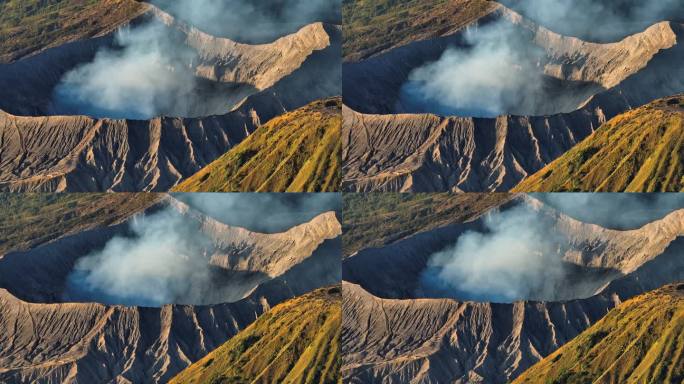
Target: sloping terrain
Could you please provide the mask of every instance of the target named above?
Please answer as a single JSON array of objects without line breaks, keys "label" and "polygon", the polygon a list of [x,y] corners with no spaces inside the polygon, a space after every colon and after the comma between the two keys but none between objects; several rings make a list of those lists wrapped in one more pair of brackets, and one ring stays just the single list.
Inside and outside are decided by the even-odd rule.
[{"label": "sloping terrain", "polygon": [[[397,191],[410,192],[447,191],[508,191],[525,178],[541,169],[583,140],[604,123],[619,114],[657,99],[683,92],[684,73],[676,64],[682,59],[681,39],[683,26],[676,22],[661,22],[617,42],[593,43],[557,34],[500,5],[465,27],[428,38],[420,38],[359,61],[344,62],[343,94],[346,107],[343,111],[343,189],[347,191]],[[542,72],[545,96],[522,94],[507,112],[495,118],[440,116],[412,112],[402,100],[402,90],[413,70],[438,59],[450,46],[464,47],[467,34],[493,23],[512,29],[516,39],[525,42],[534,55],[530,67]]]},{"label": "sloping terrain", "polygon": [[162,194],[58,194],[24,194],[2,193],[0,197],[0,254],[12,251],[20,251],[30,249],[65,236],[71,235],[98,227],[115,225],[127,220],[133,212],[143,211],[164,199]]},{"label": "sloping terrain", "polygon": [[338,190],[340,181],[340,155],[341,98],[318,101],[275,118],[258,128],[242,142],[194,175],[190,177],[174,188],[176,192],[217,192],[250,191],[287,192],[330,192]]},{"label": "sloping terrain", "polygon": [[339,332],[341,320],[341,291],[339,287],[320,289],[306,295],[292,299],[278,305],[263,315],[258,320],[224,344],[174,377],[169,383],[289,383],[316,384],[336,383],[340,380],[339,339]]},{"label": "sloping terrain", "polygon": [[[56,89],[65,74],[82,64],[91,62],[102,49],[115,49],[116,30],[46,49],[32,56],[0,66],[0,168],[0,191],[167,191],[185,178],[191,176],[236,145],[256,129],[273,118],[317,100],[340,94],[340,66],[341,32],[339,26],[321,23],[313,23],[267,44],[250,45],[212,36],[180,21],[155,6],[145,5],[145,12],[129,20],[122,20],[118,27],[149,23],[157,28],[165,28],[168,36],[178,47],[175,60],[190,60],[179,64],[199,85],[199,103],[180,96],[176,103],[183,109],[159,112],[163,116],[145,120],[94,118],[82,116],[79,110],[60,110],[54,100]],[[307,182],[300,181],[302,189]]]},{"label": "sloping terrain", "polygon": [[464,301],[454,298],[424,298],[421,289],[421,276],[427,265],[429,256],[451,244],[465,231],[478,229],[478,221],[443,227],[415,235],[379,248],[365,248],[343,261],[343,310],[345,314],[342,327],[343,376],[346,383],[400,383],[469,382],[502,383],[508,382],[598,321],[611,309],[625,300],[663,285],[684,279],[684,266],[680,257],[684,244],[684,210],[679,210],[638,229],[621,231],[580,222],[558,213],[536,201],[523,199],[540,211],[540,220],[552,219],[543,225],[567,238],[566,246],[560,246],[561,257],[574,268],[566,281],[545,294],[540,292],[539,300],[522,300],[511,303],[499,303]]},{"label": "sloping terrain", "polygon": [[491,209],[513,199],[515,195],[502,193],[476,194],[455,194],[447,193],[431,194],[370,193],[366,194],[344,194],[343,251],[344,257],[348,257],[365,248],[381,247],[422,232],[427,232],[455,222],[467,222],[475,219]]},{"label": "sloping terrain", "polygon": [[11,0],[0,3],[0,63],[9,63],[49,48],[58,46],[73,41],[104,35],[119,27],[123,23],[135,18],[147,10],[145,3],[132,0],[89,0],[85,1],[65,0],[51,0],[47,1],[33,0]]},{"label": "sloping terrain", "polygon": [[413,0],[407,1],[385,0],[371,2],[356,0],[343,0],[344,31],[345,35],[343,46],[343,57],[346,62],[358,61],[417,40],[423,40],[446,34],[455,31],[489,13],[496,9],[496,3],[485,0]]},{"label": "sloping terrain", "polygon": [[684,192],[684,96],[680,95],[658,100],[647,105],[620,115],[612,119],[583,141],[556,160],[535,174],[525,179],[515,187],[514,191],[534,191],[545,192],[580,191],[669,192]]},{"label": "sloping terrain", "polygon": [[684,354],[682,350],[684,343],[684,283],[665,287],[633,298],[610,311],[605,317],[568,343],[523,373],[513,383],[625,383],[629,382],[652,383],[680,383],[684,378]]},{"label": "sloping terrain", "polygon": [[[61,383],[124,382],[166,382],[177,373],[224,343],[278,303],[318,288],[339,282],[340,226],[333,212],[325,213],[307,222],[280,233],[264,234],[225,225],[194,210],[189,206],[166,196],[162,201],[145,208],[132,208],[129,219],[101,223],[96,227],[69,234],[26,250],[5,252],[0,258],[0,329],[0,381]],[[78,296],[69,280],[77,262],[94,250],[101,249],[115,237],[121,238],[131,231],[131,223],[140,222],[141,209],[149,216],[162,211],[173,212],[199,230],[190,237],[206,236],[212,246],[198,254],[187,255],[209,264],[214,276],[204,288],[197,281],[173,301],[186,304],[169,304],[153,307],[96,303],[98,292],[83,303],[70,302],[69,298]],[[202,292],[199,301],[193,292]]]}]

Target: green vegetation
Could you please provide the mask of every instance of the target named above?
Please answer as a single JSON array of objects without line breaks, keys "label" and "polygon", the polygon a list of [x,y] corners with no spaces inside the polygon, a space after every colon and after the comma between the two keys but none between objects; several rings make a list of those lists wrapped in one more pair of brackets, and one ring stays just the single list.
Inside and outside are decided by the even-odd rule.
[{"label": "green vegetation", "polygon": [[259,128],[241,143],[175,188],[176,192],[237,192],[241,191],[298,192],[333,192],[339,190],[340,181],[341,145],[340,135],[341,123],[341,98],[333,98],[317,101],[297,110],[275,118]]},{"label": "green vegetation", "polygon": [[586,139],[562,156],[515,187],[513,191],[522,192],[595,191],[606,192],[684,192],[684,96],[680,95],[659,100],[647,105],[620,115],[606,123]]},{"label": "green vegetation", "polygon": [[125,193],[108,194],[102,193],[78,194],[62,194],[28,193],[21,194],[3,193],[0,197],[0,255],[12,250],[24,250],[67,235],[100,226],[109,225],[123,221],[134,213],[139,212],[159,201],[163,195],[146,193],[133,194]]},{"label": "green vegetation", "polygon": [[134,0],[6,0],[0,2],[0,63],[11,62],[46,48],[58,46],[67,42],[94,36],[109,32],[121,24],[140,14],[146,7],[141,3]]},{"label": "green vegetation", "polygon": [[344,35],[343,52],[344,59],[348,61],[360,60],[387,49],[407,44],[413,41],[431,38],[455,31],[489,13],[496,7],[496,3],[484,0],[343,0],[343,31]]},{"label": "green vegetation", "polygon": [[611,311],[601,320],[558,350],[529,369],[513,382],[519,384],[527,383],[560,384],[609,383],[643,383],[664,384],[684,382],[684,283],[665,287],[637,297],[624,303]]},{"label": "green vegetation", "polygon": [[338,286],[321,289],[278,305],[263,315],[254,323],[224,344],[182,372],[169,382],[174,384],[227,383],[235,384],[248,383],[286,383],[317,384],[336,383],[340,381],[340,370],[341,365],[339,332],[341,325],[341,288]]},{"label": "green vegetation", "polygon": [[511,199],[513,195],[502,193],[470,193],[466,194],[448,193],[418,193],[412,194],[390,193],[370,193],[366,194],[345,194],[343,198],[344,202],[343,215],[343,255],[350,255],[364,248],[382,246],[407,237],[416,233],[427,231],[451,224],[472,220],[492,208],[498,206]]}]

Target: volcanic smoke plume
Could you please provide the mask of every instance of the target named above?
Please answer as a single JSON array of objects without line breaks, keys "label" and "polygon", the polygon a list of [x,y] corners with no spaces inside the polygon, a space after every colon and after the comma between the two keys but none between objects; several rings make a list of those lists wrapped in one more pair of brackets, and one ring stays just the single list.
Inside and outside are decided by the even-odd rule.
[{"label": "volcanic smoke plume", "polygon": [[[181,213],[171,205],[155,212],[137,215],[129,223],[126,233],[112,238],[100,249],[94,251],[79,259],[68,278],[64,301],[92,301],[113,304],[156,306],[172,303],[191,304],[203,304],[211,297],[215,297],[221,281],[230,278],[234,286],[238,286],[237,278],[250,279],[259,278],[254,274],[230,275],[211,264],[211,258],[217,250],[217,239],[212,239],[202,231],[201,222]],[[339,209],[340,194],[227,194],[221,193],[201,194],[189,193],[173,195],[179,200],[185,202],[194,210],[201,212],[225,224],[242,227],[257,232],[283,232],[294,226],[307,222],[322,213]]]},{"label": "volcanic smoke plume", "polygon": [[467,47],[449,47],[437,61],[427,64],[414,70],[401,90],[401,103],[405,109],[411,112],[430,112],[439,114],[481,117],[493,117],[509,112],[516,106],[524,104],[521,98],[527,98],[527,103],[533,104],[541,102],[534,100],[541,91],[543,68],[539,68],[543,52],[520,37],[512,24],[502,21],[498,21],[492,24],[467,30],[465,36]]},{"label": "volcanic smoke plume", "polygon": [[[199,60],[198,52],[186,45],[184,35],[152,17],[139,25],[124,27],[116,32],[113,45],[100,49],[91,62],[83,64],[66,73],[55,89],[51,109],[54,114],[81,114],[101,118],[149,119],[157,116],[192,117],[225,114],[242,98],[237,89],[255,91],[249,84],[216,83],[196,77],[193,67]],[[273,1],[273,7],[242,0],[214,0],[172,1],[159,0],[152,3],[205,32],[212,33],[238,41],[266,43],[296,31],[303,26],[316,21],[336,21],[340,6],[326,0],[289,0]]]},{"label": "volcanic smoke plume", "polygon": [[541,295],[545,292],[552,292],[555,286],[565,279],[559,247],[563,237],[548,230],[546,220],[542,220],[537,212],[526,205],[521,205],[501,212],[497,211],[488,213],[484,218],[484,229],[480,231],[468,231],[460,236],[455,245],[433,255],[426,270],[421,278],[422,289],[432,296],[455,297],[459,299],[492,302],[509,302]]}]

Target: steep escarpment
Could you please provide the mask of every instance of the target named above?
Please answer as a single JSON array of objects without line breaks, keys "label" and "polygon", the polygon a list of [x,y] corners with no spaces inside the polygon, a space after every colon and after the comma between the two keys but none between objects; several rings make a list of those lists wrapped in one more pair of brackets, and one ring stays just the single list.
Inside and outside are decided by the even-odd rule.
[{"label": "steep escarpment", "polygon": [[529,192],[533,191],[546,192],[571,191],[577,190],[586,191],[663,192],[681,192],[684,188],[684,162],[682,155],[684,144],[684,96],[675,96],[658,100],[647,105],[620,115],[612,119],[583,141],[556,160],[535,174],[523,180],[514,190]]},{"label": "steep escarpment", "polygon": [[339,329],[341,321],[341,291],[339,287],[321,289],[278,305],[262,316],[254,323],[227,342],[173,378],[170,383],[229,382],[335,383],[340,380],[339,363]]},{"label": "steep escarpment", "polygon": [[369,115],[357,113],[345,107],[343,111],[343,191],[379,191],[420,192],[455,191],[475,192],[480,191],[504,191],[510,189],[526,176],[535,172],[570,149],[604,122],[605,117],[602,112],[591,114],[580,112],[566,116],[561,115],[546,117],[515,117],[504,116],[494,119],[479,119],[459,117],[441,117],[434,115]]},{"label": "steep escarpment", "polygon": [[682,348],[684,336],[684,284],[675,284],[641,295],[622,304],[608,313],[605,317],[568,343],[526,371],[516,379],[514,383],[545,383],[549,381],[571,383],[599,382],[616,383],[637,381],[642,382],[677,383],[684,377]]},{"label": "steep escarpment", "polygon": [[[68,235],[25,251],[6,252],[0,259],[0,306],[2,310],[0,346],[0,380],[14,382],[71,382],[82,383],[116,381],[141,382],[165,382],[186,367],[221,345],[275,305],[318,288],[339,282],[340,226],[333,212],[326,213],[282,233],[264,234],[225,225],[194,210],[188,205],[168,197],[155,206],[129,220]],[[78,261],[116,241],[131,237],[137,223],[152,225],[152,217],[162,211],[181,216],[182,222],[199,231],[189,236],[208,240],[198,252],[186,257],[202,259],[212,269],[211,280],[192,281],[192,291],[202,290],[201,285],[209,283],[212,287],[201,295],[202,300],[187,302],[192,296],[178,297],[174,302],[186,304],[166,304],[154,307],[129,306],[88,302],[80,303],[69,302],[79,297],[73,287],[75,266]],[[118,254],[118,258],[123,264],[126,254]],[[102,296],[102,301],[111,301],[107,296]]]},{"label": "steep escarpment", "polygon": [[0,132],[2,150],[0,155],[1,189],[7,191],[55,191],[59,192],[90,191],[164,191],[177,184],[180,180],[193,174],[249,135],[257,127],[252,117],[242,112],[235,112],[228,115],[198,119],[158,118],[148,121],[96,119],[85,117],[19,117],[0,112]]},{"label": "steep escarpment", "polygon": [[184,181],[173,190],[181,192],[210,192],[249,191],[290,192],[332,192],[338,190],[340,181],[340,152],[341,100],[337,98],[317,101],[297,110],[285,114],[273,119],[259,128],[242,142],[194,175]]},{"label": "steep escarpment", "polygon": [[[343,189],[350,191],[502,191],[511,189],[522,180],[538,171],[577,144],[610,119],[630,109],[682,91],[684,74],[676,64],[683,58],[681,46],[682,26],[675,22],[661,22],[618,42],[599,44],[559,35],[501,7],[462,30],[427,40],[416,41],[360,61],[344,63],[343,89],[345,105],[343,131]],[[467,47],[469,36],[491,24],[503,24],[517,32],[517,39],[528,43],[540,61],[530,67],[542,72],[541,77],[549,82],[541,90],[549,94],[541,98],[523,93],[514,99],[517,105],[509,105],[509,112],[495,118],[447,117],[414,113],[402,99],[402,93],[413,70],[438,59],[450,47]]]}]

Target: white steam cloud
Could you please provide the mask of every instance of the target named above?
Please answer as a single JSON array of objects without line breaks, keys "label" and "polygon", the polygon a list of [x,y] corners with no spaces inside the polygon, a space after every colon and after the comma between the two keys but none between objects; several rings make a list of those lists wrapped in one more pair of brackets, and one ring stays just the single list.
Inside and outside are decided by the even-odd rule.
[{"label": "white steam cloud", "polygon": [[401,102],[406,110],[414,112],[431,112],[446,115],[454,115],[480,117],[493,117],[510,112],[520,105],[534,105],[542,102],[536,100],[542,88],[543,78],[542,58],[544,53],[540,50],[532,50],[531,44],[520,39],[513,26],[503,21],[499,21],[481,27],[468,30],[465,34],[468,47],[449,47],[438,60],[416,69],[409,75],[408,81],[402,88]]},{"label": "white steam cloud", "polygon": [[491,212],[484,217],[484,230],[480,232],[476,231],[469,231],[461,235],[455,245],[432,256],[427,269],[422,276],[423,289],[431,293],[440,293],[449,292],[448,296],[458,297],[458,299],[493,302],[508,302],[538,296],[544,292],[553,292],[554,287],[565,278],[561,256],[559,252],[560,237],[549,232],[537,212],[522,204],[502,212]]},{"label": "white steam cloud", "polygon": [[173,44],[168,35],[169,31],[160,24],[151,22],[142,26],[122,29],[117,32],[115,40],[119,48],[106,48],[99,51],[92,62],[78,67],[66,74],[56,89],[56,100],[61,104],[58,108],[64,110],[70,110],[98,117],[131,118],[147,119],[162,113],[172,114],[182,116],[191,112],[187,100],[192,98],[197,84],[192,74],[184,63],[190,63],[192,55],[188,50]]},{"label": "white steam cloud", "polygon": [[[535,45],[532,33],[502,18],[487,24],[471,27],[464,32],[464,46],[453,46],[446,49],[438,60],[414,69],[401,89],[397,110],[415,113],[432,113],[473,117],[494,117],[505,114],[524,115],[545,115],[572,111],[579,107],[590,95],[602,89],[598,84],[564,81],[545,75],[544,66],[549,59],[543,49]],[[617,40],[642,30],[660,20],[684,18],[684,2],[677,0],[644,1],[622,0],[623,5],[593,0],[568,1],[564,0],[511,0],[504,3],[555,32],[600,40],[618,36]]]},{"label": "white steam cloud", "polygon": [[[52,108],[52,114],[84,114],[95,117],[146,119],[158,116],[191,117],[225,114],[243,97],[257,90],[249,84],[215,83],[209,80],[196,77],[193,66],[199,59],[198,52],[185,45],[182,33],[171,28],[156,19],[151,19],[140,25],[123,28],[116,33],[113,46],[104,48],[97,52],[92,62],[81,65],[65,74],[55,89]],[[269,42],[287,34],[296,32],[299,28],[320,18],[333,17],[338,10],[337,2],[324,0],[274,0],[272,5],[241,0],[209,0],[173,1],[157,0],[156,5],[206,32],[250,43],[255,39]]]},{"label": "white steam cloud", "polygon": [[201,302],[203,292],[210,287],[209,255],[212,251],[212,243],[180,215],[168,209],[158,213],[136,217],[130,225],[131,236],[118,236],[111,239],[102,250],[90,254],[79,260],[68,280],[72,290],[71,294],[77,296],[97,296],[101,302],[151,306],[158,306],[166,303],[183,302],[191,303]]},{"label": "white steam cloud", "polygon": [[[202,232],[199,221],[193,220],[170,206],[154,213],[141,214],[130,221],[125,235],[118,235],[107,241],[103,248],[92,252],[79,259],[67,281],[65,301],[94,301],[112,304],[159,306],[170,303],[203,304],[238,300],[266,276],[257,272],[227,271],[211,265],[211,257],[217,252],[226,252],[217,248],[216,242]],[[253,231],[268,229],[279,232],[308,221],[321,213],[337,209],[340,204],[340,194],[296,194],[179,194],[175,196],[192,207],[225,224],[244,227]]]}]

